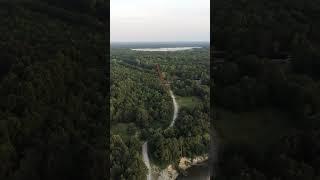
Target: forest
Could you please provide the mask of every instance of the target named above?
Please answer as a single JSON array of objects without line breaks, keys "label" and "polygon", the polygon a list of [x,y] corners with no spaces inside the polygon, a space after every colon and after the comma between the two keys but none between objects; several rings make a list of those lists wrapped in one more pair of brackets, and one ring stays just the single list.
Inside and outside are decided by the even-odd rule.
[{"label": "forest", "polygon": [[[148,141],[149,149],[149,153],[152,163],[162,168],[170,164],[177,165],[181,157],[193,157],[207,154],[210,140],[209,131],[209,100],[210,96],[209,89],[209,48],[205,48],[197,50],[170,52],[140,52],[117,46],[111,49],[111,101],[110,105],[111,117],[111,135],[112,139],[111,146],[111,179],[117,179],[118,176],[124,179],[146,179],[146,167],[142,160],[141,150],[141,146],[144,141]],[[168,91],[160,80],[156,70],[156,64],[159,64],[163,75],[167,82],[171,82],[170,87],[176,95],[179,106],[179,115],[173,128],[168,128],[172,120],[173,110],[173,103]],[[128,154],[128,156],[123,156],[123,154]],[[129,154],[134,154],[134,156],[129,156]]]},{"label": "forest", "polygon": [[[106,130],[108,126],[106,119],[107,115],[107,109],[105,99],[107,95],[106,62],[106,38],[104,28],[106,26],[105,17],[99,8],[107,8],[107,1],[96,1],[95,6],[105,2],[105,6],[96,6],[91,9],[79,11],[78,6],[78,1],[74,1],[73,7],[68,8],[64,4],[54,5],[46,1],[26,0],[19,1],[0,1],[0,8],[0,93],[0,179],[12,180],[29,179],[38,180],[100,179],[107,179],[108,155],[106,141],[107,137]],[[80,1],[85,3],[94,1]]]},{"label": "forest", "polygon": [[214,88],[213,100],[216,119],[213,123],[219,135],[220,143],[218,170],[217,178],[223,180],[241,179],[246,180],[261,180],[266,179],[290,180],[295,179],[314,180],[320,178],[319,159],[320,146],[319,142],[320,124],[320,95],[319,70],[320,66],[319,31],[320,0],[293,1],[283,0],[276,1],[256,0],[233,1],[229,0],[219,0],[214,2],[215,9],[213,23],[214,44],[213,61],[214,70],[213,74]]}]

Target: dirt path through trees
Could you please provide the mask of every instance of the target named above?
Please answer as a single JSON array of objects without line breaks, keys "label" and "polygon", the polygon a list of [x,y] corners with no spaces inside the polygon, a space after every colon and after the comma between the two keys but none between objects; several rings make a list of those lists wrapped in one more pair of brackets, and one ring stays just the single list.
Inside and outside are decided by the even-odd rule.
[{"label": "dirt path through trees", "polygon": [[[145,164],[148,169],[147,180],[151,180],[152,179],[151,177],[151,173],[152,175],[151,169],[148,153],[148,148],[147,143],[148,143],[147,141],[143,143],[142,148],[143,160]],[[170,95],[173,101],[174,109],[174,111],[172,121],[170,124],[169,128],[173,127],[176,119],[178,115],[179,106],[178,105],[176,101],[176,99],[172,91],[173,90],[169,90]]]}]

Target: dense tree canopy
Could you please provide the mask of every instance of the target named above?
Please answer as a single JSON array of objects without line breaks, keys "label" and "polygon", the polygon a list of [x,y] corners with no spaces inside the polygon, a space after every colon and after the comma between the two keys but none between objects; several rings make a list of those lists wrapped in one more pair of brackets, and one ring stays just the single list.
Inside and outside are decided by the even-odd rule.
[{"label": "dense tree canopy", "polygon": [[[210,139],[209,134],[209,53],[209,49],[207,48],[197,50],[176,52],[141,52],[119,47],[111,49],[111,117],[112,129],[111,134],[116,134],[126,140],[138,137],[140,140],[139,146],[127,147],[141,153],[141,149],[142,141],[148,141],[149,152],[152,162],[164,169],[169,164],[177,164],[181,157],[193,157],[203,155],[207,153]],[[173,104],[168,90],[160,80],[156,68],[156,64],[159,64],[165,80],[171,83],[170,87],[175,94],[182,97],[196,97],[197,101],[196,105],[188,107],[178,103],[180,107],[178,116],[175,126],[168,128],[172,120],[173,112]],[[130,167],[136,174],[147,173],[136,167],[131,168],[131,162],[135,161],[139,163],[142,157],[128,158],[126,162],[122,161],[120,155],[112,152],[121,147],[114,146],[111,154],[116,162],[117,166],[112,165],[112,173],[120,173],[124,176],[130,174],[125,170]],[[125,126],[126,131],[118,130]],[[122,167],[120,171],[116,170],[118,166]]]},{"label": "dense tree canopy", "polygon": [[[319,131],[319,98],[320,94],[319,87],[319,36],[316,32],[320,29],[319,23],[320,1],[316,0],[296,1],[281,0],[277,1],[255,0],[233,1],[229,0],[223,1],[215,1],[214,31],[215,39],[214,45],[216,50],[224,51],[223,62],[215,64],[214,78],[215,82],[215,102],[217,109],[225,109],[238,113],[238,117],[243,112],[258,111],[266,107],[286,113],[290,120],[288,125],[293,131],[286,132],[273,143],[262,150],[257,150],[258,144],[251,145],[240,142],[225,142],[225,147],[221,154],[220,173],[219,179],[315,179],[319,178],[320,173],[316,159],[319,155],[317,150],[317,135]],[[257,123],[263,118],[256,118]],[[284,118],[279,121],[286,121]]]},{"label": "dense tree canopy", "polygon": [[[21,2],[9,2],[1,2],[0,13],[1,54],[0,109],[0,179],[106,179],[106,173],[108,159],[106,141],[106,132],[107,124],[106,117],[105,88],[107,83],[105,78],[106,71],[105,32],[93,25],[74,23],[67,14],[71,14],[75,18],[81,18],[81,14],[77,14],[47,5],[42,7],[35,1]],[[46,11],[43,7],[67,13],[58,15],[50,11]],[[99,23],[96,17],[87,16]]]}]

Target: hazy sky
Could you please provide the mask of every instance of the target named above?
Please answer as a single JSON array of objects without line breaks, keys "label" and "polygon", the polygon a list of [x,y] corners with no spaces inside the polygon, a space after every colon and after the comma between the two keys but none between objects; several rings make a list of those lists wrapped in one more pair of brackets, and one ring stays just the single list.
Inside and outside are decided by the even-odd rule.
[{"label": "hazy sky", "polygon": [[210,41],[210,0],[110,0],[111,17],[111,41],[158,41]]}]

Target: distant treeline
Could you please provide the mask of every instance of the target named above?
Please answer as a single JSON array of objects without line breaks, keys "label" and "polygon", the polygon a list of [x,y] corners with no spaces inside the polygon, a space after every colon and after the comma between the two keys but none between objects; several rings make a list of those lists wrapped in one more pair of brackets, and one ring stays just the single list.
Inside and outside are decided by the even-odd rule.
[{"label": "distant treeline", "polygon": [[111,42],[111,47],[114,48],[166,48],[183,47],[209,47],[210,43],[208,42]]}]

